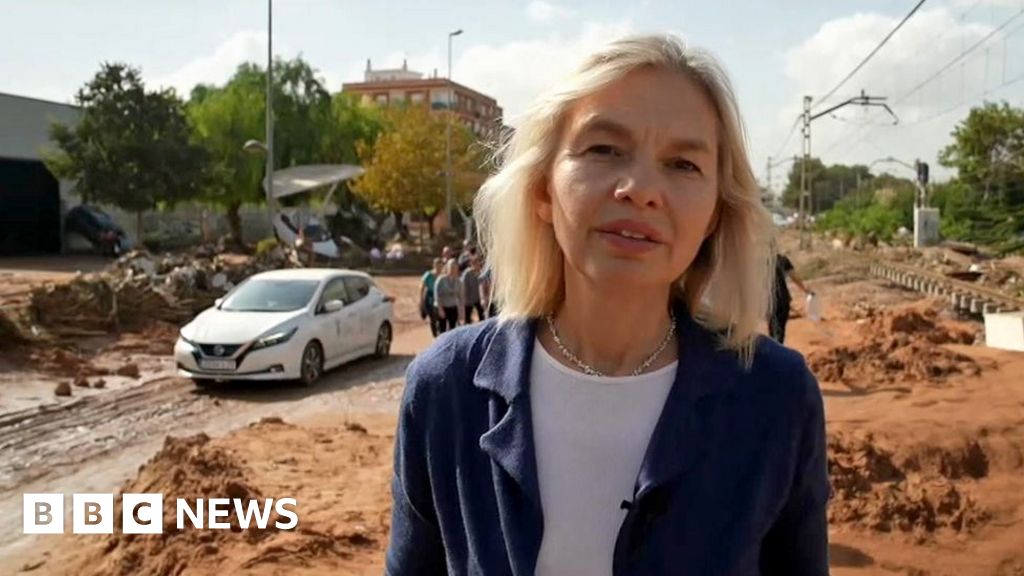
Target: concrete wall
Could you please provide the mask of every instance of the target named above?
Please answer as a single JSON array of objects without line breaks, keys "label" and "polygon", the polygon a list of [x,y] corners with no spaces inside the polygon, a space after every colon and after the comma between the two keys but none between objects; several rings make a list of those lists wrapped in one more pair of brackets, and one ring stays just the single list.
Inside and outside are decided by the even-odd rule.
[{"label": "concrete wall", "polygon": [[41,160],[44,149],[52,147],[49,137],[49,128],[52,123],[76,124],[78,120],[80,110],[75,106],[0,93],[0,157],[23,160]]},{"label": "concrete wall", "polygon": [[[164,212],[152,211],[144,213],[142,221],[143,233],[147,241],[154,241],[166,246],[194,245],[204,241],[214,241],[228,234],[230,229],[226,216],[222,210],[189,203],[177,206],[173,211]],[[246,205],[240,210],[242,222],[243,241],[253,243],[272,235],[268,214],[265,207],[253,205]],[[139,243],[138,219],[135,214],[124,212],[116,208],[104,207],[126,231],[135,245]]]}]

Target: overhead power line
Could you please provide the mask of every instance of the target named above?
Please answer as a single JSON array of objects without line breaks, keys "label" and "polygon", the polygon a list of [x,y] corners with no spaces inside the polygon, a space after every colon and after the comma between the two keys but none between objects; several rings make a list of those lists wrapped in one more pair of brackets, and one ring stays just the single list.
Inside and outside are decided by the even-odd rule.
[{"label": "overhead power line", "polygon": [[894,101],[894,104],[903,101],[940,76],[949,69],[968,55],[981,46],[998,33],[1003,30],[1018,18],[1024,15],[1024,10],[1021,10],[1006,20],[999,26],[951,60],[931,75]]},{"label": "overhead power line", "polygon": [[848,81],[869,62],[872,58],[919,9],[927,0],[919,0],[911,10],[881,41],[866,57],[831,90],[823,97],[819,99],[815,108],[823,104],[827,99],[833,95]]},{"label": "overhead power line", "polygon": [[785,138],[772,157],[778,157],[782,156],[782,152],[786,147],[792,137],[802,118],[802,115],[797,115],[795,118],[793,123],[789,132]]},{"label": "overhead power line", "polygon": [[[969,47],[962,50],[959,54],[937,69],[934,73],[894,100],[893,104],[897,104],[906,100],[926,86],[949,71],[955,65],[984,45],[1019,18],[1024,15],[1024,7],[1004,21],[996,28]],[[974,96],[962,99],[959,104],[924,118],[915,120],[905,125],[912,126],[930,121],[943,116],[969,103],[978,97],[983,96],[1019,82],[1021,78],[1014,78],[993,88],[989,88]],[[822,154],[827,154],[843,143],[855,142],[850,147],[858,145],[868,136],[875,127],[870,125],[856,125],[852,133],[842,134],[827,146]],[[1011,36],[1018,32],[1024,25],[1021,25],[1004,34],[1004,38]],[[856,140],[852,140],[866,130],[867,134]]]}]

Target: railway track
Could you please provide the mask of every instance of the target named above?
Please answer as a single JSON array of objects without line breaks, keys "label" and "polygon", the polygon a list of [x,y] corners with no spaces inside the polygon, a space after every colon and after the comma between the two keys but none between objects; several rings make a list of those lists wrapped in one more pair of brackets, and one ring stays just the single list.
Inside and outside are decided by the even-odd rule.
[{"label": "railway track", "polygon": [[965,314],[976,315],[1024,310],[1024,300],[986,287],[948,277],[931,271],[896,262],[872,260],[867,264],[872,275],[908,289],[917,291],[930,296],[947,298],[951,307]]}]

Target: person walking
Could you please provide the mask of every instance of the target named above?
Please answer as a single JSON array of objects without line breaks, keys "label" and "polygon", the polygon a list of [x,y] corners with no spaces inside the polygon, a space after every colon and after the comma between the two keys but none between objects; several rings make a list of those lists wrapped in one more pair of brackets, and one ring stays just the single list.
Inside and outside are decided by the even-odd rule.
[{"label": "person walking", "polygon": [[458,326],[460,311],[463,306],[463,288],[459,275],[457,261],[452,257],[446,263],[444,269],[444,275],[439,277],[435,284],[435,295],[434,299],[435,307],[439,316],[439,334],[451,330]]},{"label": "person walking", "polygon": [[434,337],[438,336],[442,332],[441,327],[441,321],[435,303],[435,285],[438,278],[443,275],[443,262],[439,257],[433,260],[433,268],[424,273],[421,280],[420,296],[421,318],[429,320],[431,332]]},{"label": "person walking", "polygon": [[770,336],[780,344],[784,343],[787,325],[791,309],[792,298],[786,280],[788,276],[806,295],[814,296],[814,292],[808,289],[796,272],[792,263],[785,254],[777,253],[775,262],[773,295],[771,311],[768,321]]},{"label": "person walking", "polygon": [[498,316],[498,312],[496,302],[494,298],[494,279],[493,268],[488,264],[483,270],[479,276],[480,286],[480,290],[482,305],[488,318],[493,318]]},{"label": "person walking", "polygon": [[463,286],[464,318],[464,323],[468,325],[474,322],[472,318],[475,309],[479,321],[483,321],[485,318],[484,308],[482,304],[480,284],[479,278],[481,270],[480,261],[475,255],[471,260],[468,268],[462,272],[461,281]]}]

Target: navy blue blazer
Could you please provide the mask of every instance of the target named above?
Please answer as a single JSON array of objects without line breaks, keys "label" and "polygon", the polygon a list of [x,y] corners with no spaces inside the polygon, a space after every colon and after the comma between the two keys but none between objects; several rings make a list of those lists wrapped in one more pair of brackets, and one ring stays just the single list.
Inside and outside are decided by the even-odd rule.
[{"label": "navy blue blazer", "polygon": [[[828,575],[826,504],[829,496],[823,404],[819,386],[798,353],[760,337],[751,371],[744,370],[735,353],[719,348],[715,334],[695,323],[682,307],[676,311],[679,322],[679,369],[639,471],[632,500],[607,504],[628,509],[614,548],[614,575]],[[543,518],[531,424],[529,375],[537,321],[517,321],[499,325],[492,320],[446,333],[410,365],[396,433],[391,536],[386,558],[387,575],[445,575],[533,575],[543,533]]]}]

